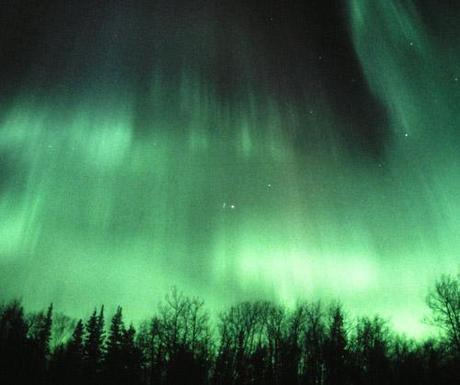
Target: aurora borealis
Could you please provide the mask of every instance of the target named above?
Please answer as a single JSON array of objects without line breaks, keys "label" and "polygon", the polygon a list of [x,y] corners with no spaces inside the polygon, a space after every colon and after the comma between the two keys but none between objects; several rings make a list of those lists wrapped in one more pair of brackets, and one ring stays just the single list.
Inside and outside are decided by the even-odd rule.
[{"label": "aurora borealis", "polygon": [[58,309],[73,314],[88,313],[94,304],[123,305],[130,318],[141,319],[172,284],[203,299],[215,309],[239,300],[263,297],[294,304],[297,298],[340,298],[352,313],[379,313],[391,319],[396,329],[416,336],[423,333],[426,289],[440,273],[458,272],[460,241],[460,80],[459,6],[424,1],[307,1],[303,2],[175,0],[47,2],[43,1],[6,1],[1,3],[0,64],[0,267],[1,298],[21,297],[27,306],[40,308],[52,301]]}]

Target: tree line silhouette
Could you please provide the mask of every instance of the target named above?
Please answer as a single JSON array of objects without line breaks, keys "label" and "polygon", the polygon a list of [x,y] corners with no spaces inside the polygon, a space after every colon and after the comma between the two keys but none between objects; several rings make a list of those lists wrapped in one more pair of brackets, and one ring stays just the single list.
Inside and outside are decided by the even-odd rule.
[{"label": "tree line silhouette", "polygon": [[174,385],[378,385],[434,384],[445,385],[460,384],[460,277],[442,276],[427,295],[427,304],[431,312],[431,322],[443,331],[438,337],[415,341],[392,332],[387,322],[379,316],[354,319],[348,317],[340,303],[324,305],[319,302],[300,302],[292,309],[267,301],[243,302],[224,310],[213,325],[202,300],[189,297],[173,289],[160,304],[152,318],[135,327],[124,322],[122,308],[118,307],[110,322],[106,322],[104,307],[94,310],[87,320],[75,320],[55,312],[51,304],[46,311],[27,314],[19,301],[6,302],[0,309],[0,384],[11,384]]}]

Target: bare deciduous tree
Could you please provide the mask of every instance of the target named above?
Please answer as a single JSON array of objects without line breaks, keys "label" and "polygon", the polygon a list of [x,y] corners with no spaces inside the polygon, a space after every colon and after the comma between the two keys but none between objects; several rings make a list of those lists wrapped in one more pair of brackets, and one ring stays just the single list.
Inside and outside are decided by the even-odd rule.
[{"label": "bare deciduous tree", "polygon": [[431,322],[438,327],[444,330],[449,341],[455,349],[458,355],[460,352],[460,276],[455,277],[448,275],[443,275],[435,284],[433,289],[429,293],[426,299],[427,305],[432,310]]}]

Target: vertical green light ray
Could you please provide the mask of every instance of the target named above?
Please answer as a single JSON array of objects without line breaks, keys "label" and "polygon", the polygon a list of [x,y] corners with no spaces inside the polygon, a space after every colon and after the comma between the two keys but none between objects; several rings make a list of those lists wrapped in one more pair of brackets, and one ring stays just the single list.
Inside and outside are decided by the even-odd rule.
[{"label": "vertical green light ray", "polygon": [[[377,4],[357,0],[350,2],[351,28],[356,51],[368,80],[369,86],[387,108],[393,133],[393,144],[387,149],[390,156],[386,166],[390,176],[386,181],[390,185],[392,213],[387,222],[395,226],[393,238],[402,238],[401,247],[395,248],[389,243],[384,251],[386,255],[395,255],[381,264],[388,276],[400,277],[400,285],[390,285],[390,295],[396,297],[399,289],[407,293],[406,304],[421,312],[422,306],[422,293],[415,289],[423,282],[432,282],[434,277],[442,272],[454,272],[458,270],[458,259],[459,203],[455,192],[459,187],[458,137],[455,127],[459,127],[458,111],[451,106],[459,102],[459,91],[455,73],[458,69],[459,56],[450,54],[453,42],[447,46],[442,43],[443,31],[437,35],[429,34],[424,22],[410,1],[403,4],[393,1]],[[409,326],[408,317],[401,314],[396,323],[403,328],[420,328],[416,325]],[[390,298],[387,307],[395,305]]]}]

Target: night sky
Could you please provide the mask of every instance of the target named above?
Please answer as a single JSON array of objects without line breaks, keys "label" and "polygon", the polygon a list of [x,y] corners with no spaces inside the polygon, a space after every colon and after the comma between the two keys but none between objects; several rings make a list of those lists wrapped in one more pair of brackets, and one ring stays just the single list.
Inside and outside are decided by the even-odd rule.
[{"label": "night sky", "polygon": [[0,298],[20,297],[31,308],[42,308],[52,301],[57,309],[78,317],[89,313],[95,305],[103,303],[110,309],[121,303],[130,319],[143,319],[173,284],[190,294],[201,296],[214,310],[245,299],[267,298],[293,305],[297,299],[340,299],[352,314],[380,314],[390,319],[396,329],[417,337],[424,333],[425,296],[434,279],[441,273],[457,273],[460,262],[460,6],[454,2],[337,0],[274,1],[270,0],[169,0],[109,1],[3,0],[0,11]]}]

